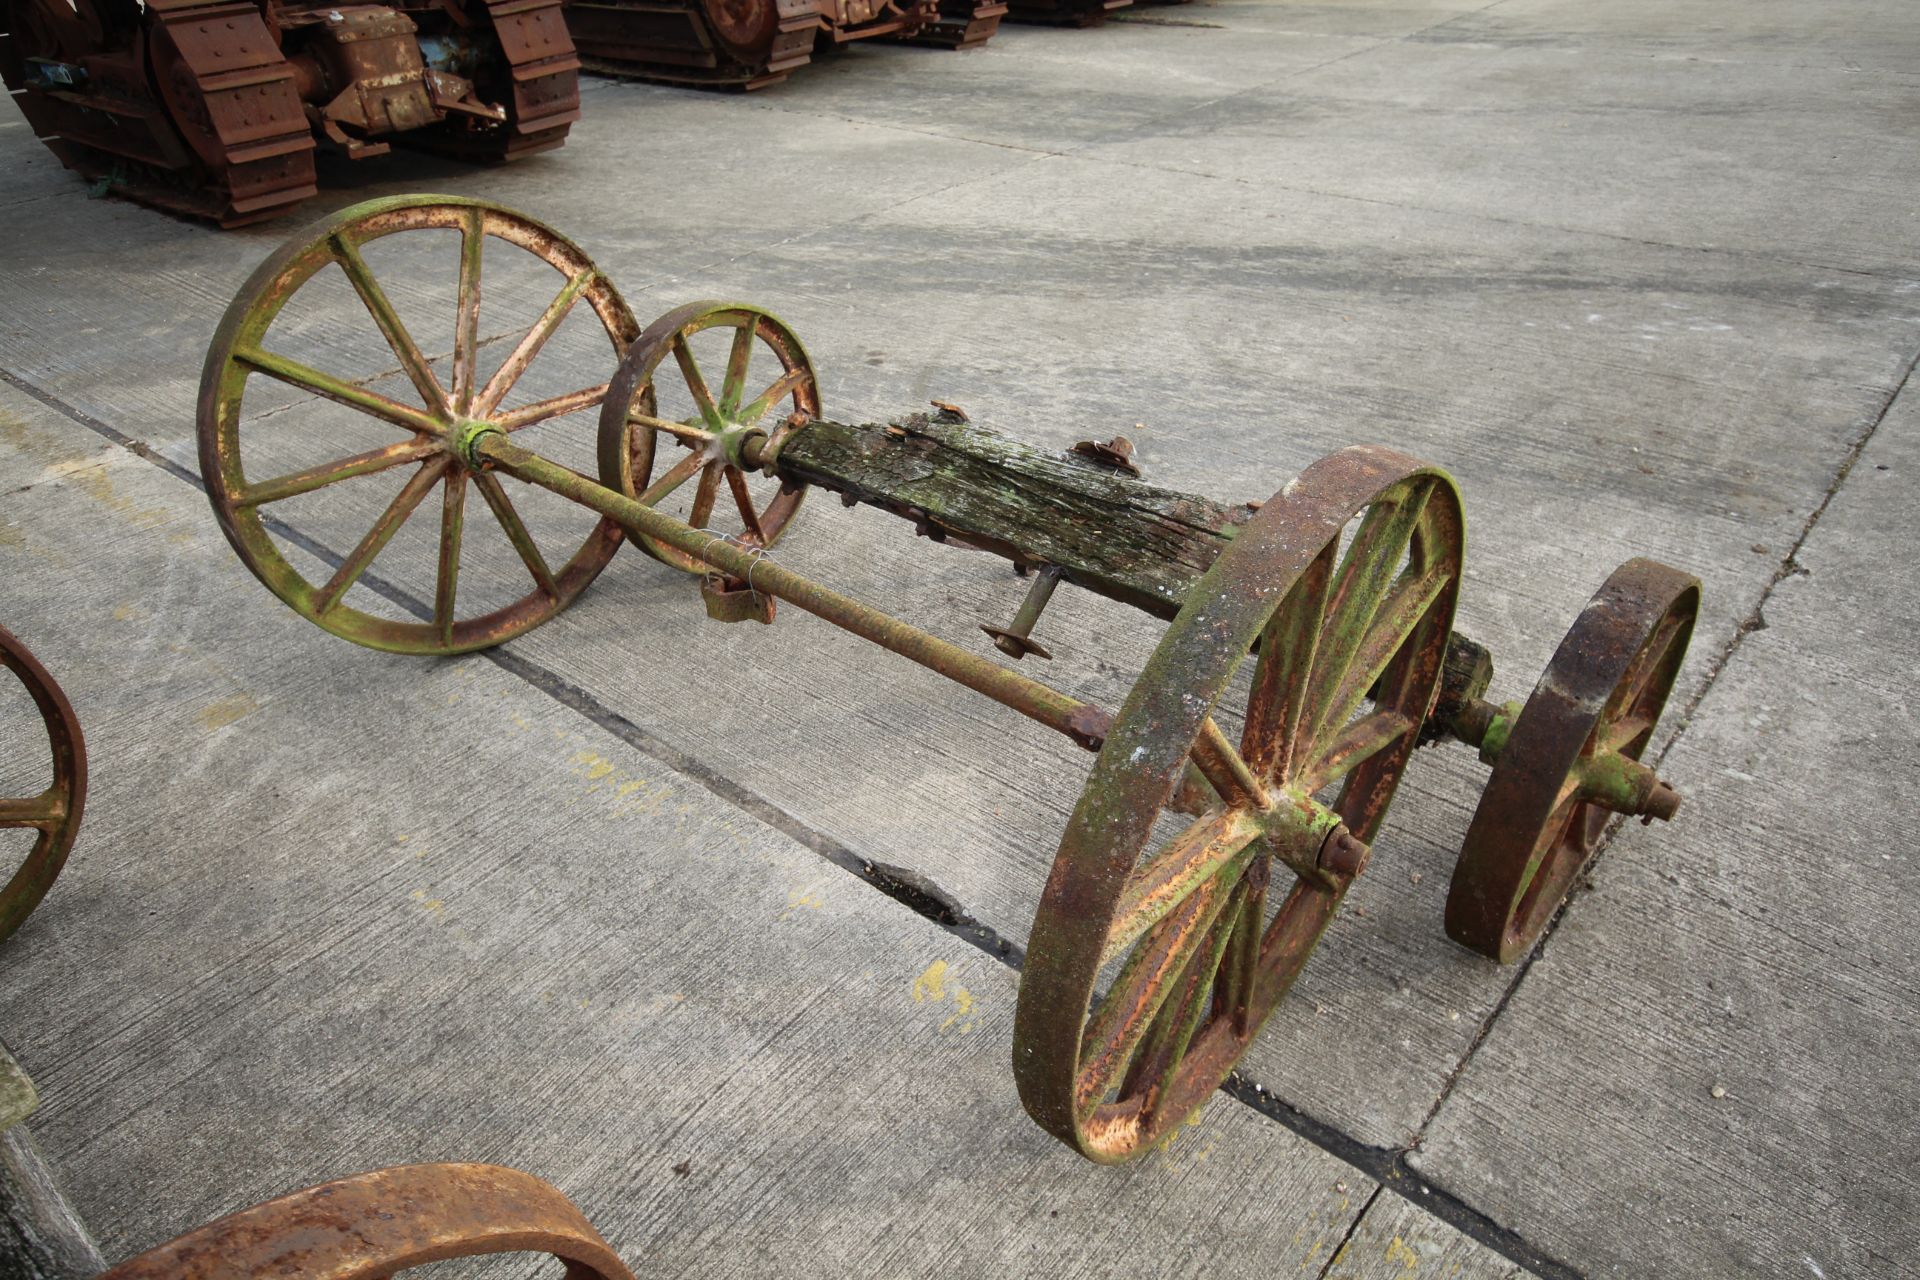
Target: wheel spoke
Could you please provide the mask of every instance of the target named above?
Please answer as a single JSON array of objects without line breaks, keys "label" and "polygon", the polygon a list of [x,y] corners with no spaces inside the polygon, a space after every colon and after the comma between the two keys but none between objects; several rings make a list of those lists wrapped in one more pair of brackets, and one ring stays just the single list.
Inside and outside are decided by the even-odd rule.
[{"label": "wheel spoke", "polygon": [[1525,905],[1539,896],[1535,881],[1540,881],[1538,889],[1550,888],[1540,877],[1551,874],[1551,856],[1564,842],[1569,828],[1584,807],[1575,789],[1563,794],[1542,827],[1523,871],[1515,884],[1514,910],[1511,914],[1516,917],[1525,915]]},{"label": "wheel spoke", "polygon": [[706,462],[699,481],[688,518],[689,525],[695,528],[705,528],[711,516],[717,494],[720,472],[724,464],[717,462]]},{"label": "wheel spoke", "polygon": [[604,399],[609,387],[607,383],[534,402],[515,410],[497,415],[493,421],[505,431],[512,432],[542,421],[576,412],[599,405]]},{"label": "wheel spoke", "polygon": [[1271,1008],[1284,998],[1345,893],[1332,891],[1297,880],[1261,938],[1255,979],[1256,989],[1251,1001],[1255,1008]]},{"label": "wheel spoke", "polygon": [[474,399],[477,368],[481,295],[481,273],[484,239],[484,211],[478,207],[468,210],[462,222],[462,240],[452,378],[455,413],[463,416],[470,413]]},{"label": "wheel spoke", "polygon": [[452,460],[444,455],[422,465],[329,580],[311,599],[315,614],[325,614],[338,604],[346,592],[362,575],[447,469]]},{"label": "wheel spoke", "polygon": [[355,246],[344,234],[336,233],[328,239],[335,262],[342,268],[397,359],[430,410],[445,412],[447,397],[430,366]]},{"label": "wheel spoke", "polygon": [[1211,934],[1211,928],[1228,896],[1217,879],[1203,882],[1141,941],[1089,1020],[1083,1036],[1080,1072],[1076,1087],[1078,1103],[1083,1107],[1098,1106],[1123,1075],[1159,1012],[1174,991],[1176,980]]},{"label": "wheel spoke", "polygon": [[730,351],[719,406],[719,413],[724,417],[737,412],[743,394],[759,317],[755,316],[737,330]]},{"label": "wheel spoke", "polygon": [[1602,752],[1620,752],[1654,728],[1654,717],[1643,715],[1630,715],[1603,725],[1599,735],[1595,754]]},{"label": "wheel spoke", "polygon": [[715,434],[724,429],[725,423],[700,370],[684,334],[677,334],[674,339],[672,351],[702,419]]},{"label": "wheel spoke", "polygon": [[1269,860],[1260,859],[1250,864],[1244,882],[1246,894],[1233,921],[1232,937],[1221,963],[1220,977],[1216,987],[1215,1007],[1222,1015],[1231,1019],[1234,1036],[1244,1040],[1252,1030],[1252,1015],[1265,915],[1266,893],[1271,872]]},{"label": "wheel spoke", "polygon": [[1231,809],[1205,816],[1189,826],[1129,875],[1103,949],[1103,964],[1114,958],[1169,915],[1199,886],[1215,878],[1249,850],[1262,829],[1256,817],[1244,809]]},{"label": "wheel spoke", "polygon": [[1249,767],[1260,777],[1276,781],[1289,777],[1326,607],[1336,544],[1330,543],[1303,574],[1263,629],[1241,745]]},{"label": "wheel spoke", "polygon": [[1212,995],[1224,956],[1233,939],[1247,894],[1244,880],[1230,894],[1225,909],[1217,914],[1209,930],[1207,945],[1197,951],[1174,982],[1174,995],[1162,1007],[1141,1046],[1136,1052],[1119,1091],[1120,1098],[1141,1097],[1150,1112],[1179,1065],[1200,1026],[1213,1008]]},{"label": "wheel spoke", "polygon": [[1311,681],[1305,736],[1311,741],[1328,725],[1337,690],[1342,686],[1383,602],[1400,574],[1401,558],[1419,524],[1433,486],[1412,481],[1398,501],[1380,500],[1371,505],[1346,554],[1335,581]]},{"label": "wheel spoke", "polygon": [[477,471],[471,477],[503,530],[528,569],[540,590],[553,599],[558,599],[560,593],[553,576],[532,537],[495,476]]},{"label": "wheel spoke", "polygon": [[764,546],[767,540],[746,485],[744,477],[736,468],[729,466],[724,469],[724,473],[747,531],[755,540]]},{"label": "wheel spoke", "polygon": [[689,446],[703,446],[714,439],[714,433],[705,429],[637,413],[630,413],[627,420],[630,425],[636,425],[667,434]]},{"label": "wheel spoke", "polygon": [[443,644],[451,644],[454,621],[458,574],[463,527],[466,472],[450,469],[446,477],[436,587],[434,623]]},{"label": "wheel spoke", "polygon": [[441,450],[438,440],[415,440],[365,452],[245,487],[235,497],[233,506],[243,509],[279,501],[315,490],[348,478],[378,473],[393,467],[420,460]]},{"label": "wheel spoke", "polygon": [[47,828],[65,818],[68,812],[66,797],[56,788],[34,797],[0,799],[0,828],[28,827]]},{"label": "wheel spoke", "polygon": [[1681,617],[1671,614],[1663,618],[1653,634],[1635,655],[1609,699],[1602,715],[1603,719],[1612,719],[1620,716],[1635,706],[1650,684],[1662,670],[1672,647],[1675,635],[1684,622]]},{"label": "wheel spoke", "polygon": [[689,454],[636,497],[642,505],[653,506],[675,491],[705,465],[705,458],[700,452]]},{"label": "wheel spoke", "polygon": [[241,347],[234,351],[232,358],[252,369],[289,385],[299,388],[414,432],[443,435],[446,427],[440,418],[300,363],[260,349]]},{"label": "wheel spoke", "polygon": [[495,411],[570,312],[581,294],[600,275],[596,269],[586,268],[572,276],[496,371],[474,401],[470,416],[486,417]]},{"label": "wheel spoke", "polygon": [[1376,612],[1368,632],[1349,660],[1349,666],[1332,698],[1321,713],[1319,735],[1338,732],[1401,651],[1408,638],[1451,579],[1444,566],[1434,566],[1423,577],[1403,576],[1392,588],[1385,602]]},{"label": "wheel spoke", "polygon": [[1416,722],[1402,712],[1382,708],[1348,724],[1323,748],[1316,751],[1316,758],[1298,773],[1298,788],[1303,794],[1311,795],[1333,782],[1342,778],[1369,758],[1390,747],[1414,727]]},{"label": "wheel spoke", "polygon": [[735,420],[745,425],[752,425],[758,422],[774,404],[790,395],[808,381],[808,371],[802,366],[790,370],[770,386],[759,396],[735,415]]},{"label": "wheel spoke", "polygon": [[1225,803],[1233,807],[1263,809],[1271,805],[1271,798],[1262,784],[1210,715],[1204,722],[1200,734],[1193,745],[1191,758]]}]

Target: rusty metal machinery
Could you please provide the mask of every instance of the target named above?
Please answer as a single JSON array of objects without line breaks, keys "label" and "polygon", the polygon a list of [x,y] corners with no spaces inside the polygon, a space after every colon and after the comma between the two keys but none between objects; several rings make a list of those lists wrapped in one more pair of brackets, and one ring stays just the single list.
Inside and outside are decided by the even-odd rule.
[{"label": "rusty metal machinery", "polygon": [[557,0],[389,0],[382,4],[281,0],[0,0],[0,74],[34,131],[66,166],[108,191],[232,227],[277,215],[315,193],[314,150],[321,140],[355,159],[382,153],[393,143],[484,161],[500,161],[559,146],[578,115],[577,60]]},{"label": "rusty metal machinery", "polygon": [[51,782],[36,795],[0,799],[0,829],[25,829],[34,832],[32,846],[0,890],[0,942],[15,932],[44,897],[64,865],[82,819],[87,786],[86,752],[80,724],[66,695],[44,667],[15,635],[0,627],[0,664],[18,678],[42,719],[51,760]]},{"label": "rusty metal machinery", "polygon": [[954,49],[973,48],[991,37],[1008,8],[1004,0],[568,0],[566,18],[585,64],[596,72],[714,88],[755,89],[777,83],[811,60],[816,48],[880,37]]},{"label": "rusty metal machinery", "polygon": [[[1145,484],[1123,440],[1051,455],[976,426],[951,405],[881,426],[825,418],[817,376],[798,338],[770,312],[740,303],[691,303],[642,330],[580,249],[530,218],[472,200],[419,196],[374,202],[345,211],[266,260],[231,305],[205,362],[199,424],[202,468],[217,517],[240,558],[287,605],[328,631],[372,648],[429,655],[475,651],[529,630],[573,601],[628,537],[654,558],[697,577],[710,617],[771,622],[781,601],[847,629],[1056,730],[1097,757],[1059,848],[1030,935],[1016,1018],[1014,1068],[1025,1107],[1049,1131],[1097,1161],[1131,1159],[1204,1103],[1284,996],[1370,854],[1416,745],[1451,737],[1494,765],[1452,883],[1445,924],[1455,939],[1507,961],[1539,936],[1614,814],[1670,819],[1679,798],[1640,761],[1686,652],[1700,585],[1681,571],[1635,559],[1608,578],[1525,703],[1487,701],[1492,664],[1484,649],[1452,631],[1465,531],[1459,491],[1445,471],[1384,447],[1350,447],[1313,464],[1265,503],[1226,504]],[[1117,600],[1170,623],[1128,698],[1113,714],[791,571],[768,554],[816,487],[905,517],[932,540],[1004,555],[1033,582],[1014,618],[982,629],[1010,658],[1049,656],[1035,625],[1061,582]],[[451,356],[430,361],[370,278],[360,294],[408,384],[397,399],[276,351],[270,326],[316,271],[377,238],[451,226],[462,230]],[[554,300],[486,375],[475,314],[484,250],[536,254],[558,274]],[[293,468],[279,459],[275,434],[312,429],[243,412],[256,377],[354,409],[386,442]],[[340,533],[359,540],[319,570],[274,537],[276,504],[368,487],[392,498]],[[607,381],[514,399],[512,389],[581,299],[614,351]],[[474,489],[513,548],[522,585],[468,605],[468,488]],[[501,479],[523,481],[521,504],[558,496],[598,517],[558,568],[530,532]],[[580,413],[597,413],[597,479],[522,446],[524,430]],[[363,581],[371,564],[435,493],[411,558],[421,590],[381,577],[409,606],[381,613]]]},{"label": "rusty metal machinery", "polygon": [[1103,24],[1112,12],[1130,6],[1134,0],[1010,0],[1007,21],[1022,23],[1086,28]]},{"label": "rusty metal machinery", "polygon": [[446,1260],[501,1254],[545,1254],[563,1263],[567,1280],[634,1280],[630,1271],[574,1205],[554,1187],[531,1175],[504,1167],[462,1162],[391,1167],[315,1186],[233,1213],[109,1269],[98,1280],[262,1280],[295,1275],[305,1280],[367,1280]]}]

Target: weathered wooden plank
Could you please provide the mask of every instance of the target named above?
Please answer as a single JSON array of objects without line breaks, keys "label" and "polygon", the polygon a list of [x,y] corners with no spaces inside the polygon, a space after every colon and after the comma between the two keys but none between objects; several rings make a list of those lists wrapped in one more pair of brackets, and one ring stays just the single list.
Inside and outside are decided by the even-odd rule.
[{"label": "weathered wooden plank", "polygon": [[1058,565],[1067,581],[1167,619],[1176,613],[1195,581],[1256,508],[1246,503],[1232,505],[1144,483],[1120,471],[1065,453],[1049,452],[954,417],[921,413],[887,424],[848,424],[818,419],[794,434],[777,455],[781,477],[828,489],[910,519],[928,536],[997,552],[1020,564]]}]

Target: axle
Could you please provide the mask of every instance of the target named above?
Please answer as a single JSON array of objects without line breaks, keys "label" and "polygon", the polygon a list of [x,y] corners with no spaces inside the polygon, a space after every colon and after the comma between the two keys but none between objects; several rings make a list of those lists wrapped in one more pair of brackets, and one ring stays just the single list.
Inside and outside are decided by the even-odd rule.
[{"label": "axle", "polygon": [[[1036,580],[1014,618],[1003,626],[982,624],[998,649],[1014,658],[1052,656],[1032,634],[1058,582],[1064,581],[1170,620],[1216,557],[1258,508],[1258,503],[1229,505],[1142,482],[1130,462],[1131,448],[1089,443],[1065,454],[1049,453],[971,423],[959,411],[946,407],[886,425],[852,425],[825,419],[789,422],[770,435],[758,427],[730,427],[716,437],[699,426],[635,416],[633,423],[672,435],[691,447],[715,449],[736,466],[841,494],[846,504],[866,503],[910,520],[924,537],[999,554]],[[1494,666],[1486,648],[1458,632],[1451,634],[1441,686],[1422,733],[1423,742],[1452,738],[1476,749],[1488,765],[1497,761],[1521,706],[1485,701]],[[1680,797],[1644,765],[1616,751],[1601,750],[1582,767],[1580,798],[1624,814],[1668,820]],[[982,659],[943,640],[925,663],[952,676],[981,664]],[[870,610],[873,638],[898,635],[902,623]],[[753,587],[772,581],[765,563],[753,569]],[[746,575],[713,557],[703,557],[737,579]],[[854,603],[835,596],[834,610]]]}]

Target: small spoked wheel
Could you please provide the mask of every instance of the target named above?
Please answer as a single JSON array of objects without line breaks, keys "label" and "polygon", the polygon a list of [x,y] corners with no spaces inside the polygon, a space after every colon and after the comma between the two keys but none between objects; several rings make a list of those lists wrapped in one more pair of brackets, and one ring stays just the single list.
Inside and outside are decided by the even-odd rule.
[{"label": "small spoked wheel", "polygon": [[1447,933],[1457,942],[1501,963],[1511,963],[1533,944],[1595,852],[1606,825],[1619,812],[1666,819],[1677,809],[1679,797],[1640,762],[1685,658],[1700,604],[1700,584],[1695,577],[1654,561],[1636,558],[1617,568],[1575,622],[1507,734],[1468,830],[1450,887],[1445,918]]},{"label": "small spoked wheel", "polygon": [[532,1175],[499,1166],[448,1163],[391,1167],[308,1188],[231,1214],[130,1259],[102,1274],[99,1280],[172,1280],[183,1275],[212,1274],[237,1277],[300,1276],[312,1280],[362,1280],[452,1259],[500,1254],[546,1254],[564,1263],[566,1280],[633,1280],[632,1274],[575,1206],[555,1188]]},{"label": "small spoked wheel", "polygon": [[[614,286],[580,248],[534,219],[495,205],[453,196],[406,196],[363,203],[326,220],[264,261],[227,309],[203,370],[199,412],[199,460],[217,518],[240,558],[280,599],[323,629],[371,648],[445,655],[488,647],[529,630],[569,605],[611,559],[622,537],[614,523],[599,519],[564,561],[550,561],[498,476],[466,466],[461,444],[485,429],[514,432],[598,408],[608,391],[605,382],[526,399],[521,383],[539,386],[537,359],[581,303],[618,360],[636,335],[638,327]],[[434,232],[457,247],[457,264],[446,263],[445,353],[436,358],[409,326],[366,260],[368,246],[392,236]],[[304,288],[321,296],[319,317],[288,317],[284,327],[334,343],[342,317],[324,310],[325,289],[315,278],[335,267],[358,300],[343,322],[378,345],[393,395],[374,377],[356,379],[289,356],[272,345],[277,320]],[[418,621],[382,616],[348,603],[348,592],[436,491],[437,532],[423,535],[421,574],[432,586],[408,594]],[[334,560],[321,569],[301,568],[268,530],[271,519],[286,533],[285,503],[318,493],[383,495],[397,487],[382,509],[376,500],[354,528],[343,528]],[[467,604],[475,592],[460,580],[470,487],[477,491],[520,567],[504,603]],[[561,285],[531,326],[491,338],[481,330],[483,269],[516,281],[557,272]],[[347,422],[316,432],[293,412],[246,413],[242,404],[256,374],[353,411]],[[304,466],[283,461],[287,448],[320,449],[324,460]],[[487,374],[481,348],[496,345],[505,352]],[[394,286],[418,296],[425,288],[411,272]],[[420,235],[381,250],[403,258]]]},{"label": "small spoked wheel", "polygon": [[[1385,449],[1348,448],[1313,465],[1245,525],[1188,597],[1111,728],[1061,843],[1032,931],[1017,1007],[1014,1066],[1024,1105],[1040,1124],[1090,1158],[1110,1163],[1136,1157],[1200,1106],[1226,1076],[1291,985],[1366,859],[1435,694],[1458,589],[1464,530],[1458,494],[1447,474]],[[1258,652],[1237,747],[1213,719],[1240,663],[1257,642]],[[1268,886],[1276,859],[1296,879],[1271,912]]]},{"label": "small spoked wheel", "polygon": [[[788,326],[764,310],[738,303],[696,302],[677,308],[654,323],[636,340],[611,385],[600,420],[599,455],[601,483],[655,507],[693,483],[686,521],[749,546],[771,547],[785,531],[805,496],[805,487],[755,478],[740,450],[750,437],[775,438],[787,424],[809,420],[821,411],[817,380],[805,350]],[[681,551],[636,534],[636,541],[654,558],[691,572],[704,572],[705,564]],[[663,435],[688,451],[655,478],[652,473]],[[706,371],[718,365],[722,371],[717,395]],[[695,346],[705,346],[709,365],[703,370]],[[661,372],[670,357],[673,369]]]},{"label": "small spoked wheel", "polygon": [[79,722],[64,692],[23,643],[8,631],[0,627],[0,665],[14,673],[34,703],[45,726],[51,754],[51,783],[36,795],[13,798],[0,797],[0,828],[27,829],[35,833],[31,849],[0,890],[0,942],[15,932],[44,897],[64,865],[82,818],[87,785],[85,746]]}]

